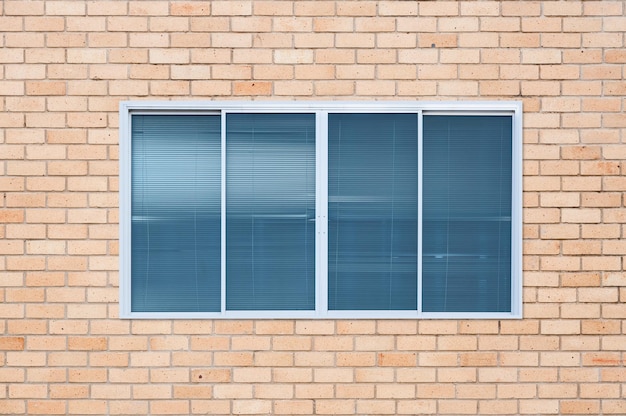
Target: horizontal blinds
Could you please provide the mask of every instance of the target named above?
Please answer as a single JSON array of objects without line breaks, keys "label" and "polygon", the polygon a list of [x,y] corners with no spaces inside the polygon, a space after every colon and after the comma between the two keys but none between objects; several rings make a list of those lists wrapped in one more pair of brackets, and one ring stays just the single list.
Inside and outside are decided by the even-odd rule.
[{"label": "horizontal blinds", "polygon": [[416,310],[417,304],[417,116],[413,114],[330,114],[328,121],[328,210],[329,214],[328,235],[328,306],[332,310]]},{"label": "horizontal blinds", "polygon": [[132,206],[131,210],[132,270],[131,308],[135,312],[163,311],[194,312],[220,311],[220,163],[220,117],[201,115],[132,115]]},{"label": "horizontal blinds", "polygon": [[[315,310],[316,114],[229,113],[220,115],[131,115],[131,257],[131,311],[136,312],[217,312],[221,311],[221,252],[225,250],[226,265],[225,309],[233,311],[254,310]],[[512,116],[424,114],[422,168],[422,224],[418,225],[418,115],[406,113],[330,113],[328,121],[328,161],[328,249],[326,293],[329,310],[418,310],[417,287],[418,227],[422,236],[422,312],[511,312]],[[226,148],[222,150],[221,117],[226,117]],[[221,180],[225,181],[226,212],[222,212]],[[221,218],[225,216],[225,247],[221,247]],[[225,151],[225,178],[221,178],[221,151]]]},{"label": "horizontal blinds", "polygon": [[423,310],[427,312],[510,312],[511,304],[511,239],[512,175],[512,116],[462,116],[424,115],[423,124]]},{"label": "horizontal blinds", "polygon": [[315,114],[227,114],[226,124],[226,310],[314,310],[315,303]]}]

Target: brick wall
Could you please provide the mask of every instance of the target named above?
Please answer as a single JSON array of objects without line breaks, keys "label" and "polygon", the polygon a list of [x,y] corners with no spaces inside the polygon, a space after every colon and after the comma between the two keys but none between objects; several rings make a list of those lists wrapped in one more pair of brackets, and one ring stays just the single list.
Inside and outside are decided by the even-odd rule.
[{"label": "brick wall", "polygon": [[[626,414],[626,239],[625,51],[626,3],[619,1],[488,1],[466,2],[364,1],[4,1],[0,3],[0,190],[2,194],[0,220],[0,413],[17,414],[539,414]],[[524,101],[524,320],[505,321],[392,321],[386,320],[296,321],[118,320],[118,102],[129,99],[232,99],[268,100],[507,100]]]}]

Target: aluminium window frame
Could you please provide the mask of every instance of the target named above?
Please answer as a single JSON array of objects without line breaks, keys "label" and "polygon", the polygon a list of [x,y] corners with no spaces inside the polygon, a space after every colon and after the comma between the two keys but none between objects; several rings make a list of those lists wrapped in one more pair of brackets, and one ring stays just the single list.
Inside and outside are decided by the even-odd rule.
[{"label": "aluminium window frame", "polygon": [[[272,101],[263,102],[247,101],[122,101],[119,106],[120,184],[120,195],[119,316],[123,319],[522,319],[522,311],[522,103],[518,101],[426,101],[422,102],[394,101],[355,102],[351,101],[322,101],[318,102]],[[226,139],[225,116],[229,113],[316,113],[316,174],[315,311],[225,311],[226,269],[226,197]],[[221,117],[221,225],[221,312],[131,312],[131,303],[131,125],[132,115],[215,115]],[[418,308],[414,310],[327,310],[328,283],[327,279],[328,241],[327,237],[328,225],[328,117],[329,113],[412,113],[417,115],[418,129],[418,218],[417,289]],[[512,120],[512,142],[511,285],[511,312],[422,312],[422,169],[423,115],[443,115],[510,116]]]}]

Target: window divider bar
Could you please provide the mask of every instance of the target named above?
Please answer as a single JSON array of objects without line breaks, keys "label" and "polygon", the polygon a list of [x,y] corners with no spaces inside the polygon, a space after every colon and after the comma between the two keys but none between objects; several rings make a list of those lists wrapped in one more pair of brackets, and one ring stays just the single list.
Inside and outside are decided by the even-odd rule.
[{"label": "window divider bar", "polygon": [[423,258],[422,253],[422,232],[423,228],[422,219],[422,208],[423,186],[423,157],[423,111],[419,110],[417,113],[417,131],[418,135],[417,152],[417,167],[418,181],[417,185],[418,189],[417,196],[417,274],[417,315],[422,316],[422,263]]},{"label": "window divider bar", "polygon": [[221,224],[220,228],[221,232],[220,256],[221,260],[221,281],[220,285],[221,293],[221,312],[223,315],[226,311],[226,112],[222,111],[221,114],[221,164],[221,199],[220,218]]},{"label": "window divider bar", "polygon": [[316,308],[317,314],[323,316],[328,314],[328,284],[327,280],[328,260],[328,131],[328,111],[318,111],[316,114],[316,246]]}]

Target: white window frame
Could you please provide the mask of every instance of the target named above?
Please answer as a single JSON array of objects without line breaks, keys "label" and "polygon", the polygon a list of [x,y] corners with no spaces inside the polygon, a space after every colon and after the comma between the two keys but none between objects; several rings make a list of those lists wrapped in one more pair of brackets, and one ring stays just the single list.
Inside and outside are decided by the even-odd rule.
[{"label": "white window frame", "polygon": [[[119,113],[120,127],[120,291],[120,319],[293,319],[522,319],[522,103],[518,101],[399,102],[391,101],[363,102],[256,102],[222,101],[128,101],[120,103]],[[222,251],[221,280],[222,312],[131,312],[131,116],[139,114],[173,114],[178,115],[193,114],[222,115],[222,202],[222,213],[225,213],[225,142],[226,138],[225,113],[316,113],[316,283],[316,311],[225,311],[226,266],[225,262],[226,220],[223,214],[221,231]],[[374,310],[340,311],[327,309],[327,268],[328,250],[327,231],[328,193],[327,178],[328,168],[327,117],[329,113],[415,113],[418,118],[418,243],[417,271],[418,275],[418,309],[414,311],[384,311]],[[445,115],[504,115],[512,117],[512,211],[511,312],[422,312],[422,283],[422,141],[423,115]]]}]

